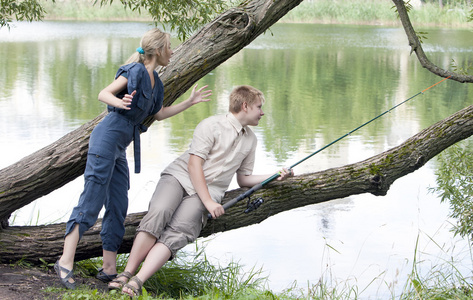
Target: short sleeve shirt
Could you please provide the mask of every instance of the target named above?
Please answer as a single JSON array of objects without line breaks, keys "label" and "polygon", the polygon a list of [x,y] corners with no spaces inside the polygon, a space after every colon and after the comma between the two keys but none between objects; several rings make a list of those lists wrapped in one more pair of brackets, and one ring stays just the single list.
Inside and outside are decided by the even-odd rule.
[{"label": "short sleeve shirt", "polygon": [[122,76],[127,77],[127,88],[116,95],[119,98],[123,98],[125,94],[130,94],[136,90],[136,92],[129,110],[121,109],[110,106],[108,106],[108,110],[118,112],[122,115],[125,116],[135,124],[140,124],[147,117],[155,114],[162,108],[164,97],[164,86],[156,71],[153,71],[153,73],[155,84],[153,88],[152,86],[150,77],[146,68],[143,64],[134,62],[120,67],[116,74],[115,78]]},{"label": "short sleeve shirt", "polygon": [[255,153],[257,142],[256,136],[248,126],[242,127],[240,123],[231,112],[226,115],[212,116],[200,122],[195,130],[191,144],[188,150],[169,165],[163,172],[163,174],[169,174],[174,176],[178,180],[189,195],[192,195],[196,193],[190,178],[187,165],[191,154],[199,156],[204,160],[203,169],[209,192],[213,200],[220,203],[235,173],[243,175],[251,175],[253,171],[255,159]]},{"label": "short sleeve shirt", "polygon": [[116,95],[119,98],[123,98],[125,94],[132,94],[133,91],[136,91],[129,110],[118,108],[108,105],[108,111],[116,113],[124,117],[134,125],[133,130],[128,134],[133,137],[134,143],[135,173],[139,173],[141,169],[140,138],[140,132],[147,132],[147,127],[141,124],[147,117],[156,114],[162,108],[164,96],[164,87],[155,69],[153,73],[155,84],[153,88],[150,76],[145,66],[141,63],[134,62],[120,67],[116,74],[115,78],[122,76],[127,77],[127,87]]}]

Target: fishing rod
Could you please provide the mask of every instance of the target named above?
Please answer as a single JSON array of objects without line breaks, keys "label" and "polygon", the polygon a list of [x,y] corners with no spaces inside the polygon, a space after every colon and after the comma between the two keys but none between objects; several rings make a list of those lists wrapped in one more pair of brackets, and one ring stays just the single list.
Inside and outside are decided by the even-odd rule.
[{"label": "fishing rod", "polygon": [[[222,205],[225,210],[236,204],[238,202],[246,198],[248,198],[247,208],[244,213],[250,212],[256,209],[264,202],[263,198],[259,197],[255,201],[251,202],[249,197],[255,192],[279,177],[280,173],[278,172],[260,183],[256,184],[248,190],[234,198]],[[425,89],[389,109],[347,133],[321,148],[295,163],[288,168],[290,170],[296,166],[310,158],[320,152],[336,143],[356,131],[381,117],[390,112],[396,108],[428,90],[433,87],[450,78],[451,76],[445,78]],[[210,214],[208,214],[209,218],[212,218]]]}]

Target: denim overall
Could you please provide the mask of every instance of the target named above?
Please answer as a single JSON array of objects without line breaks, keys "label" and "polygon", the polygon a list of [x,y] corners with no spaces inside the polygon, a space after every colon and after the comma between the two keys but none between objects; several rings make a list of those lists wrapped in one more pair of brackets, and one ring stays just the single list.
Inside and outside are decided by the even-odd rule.
[{"label": "denim overall", "polygon": [[66,227],[66,236],[74,229],[75,225],[79,224],[79,238],[83,236],[84,232],[94,225],[103,206],[105,206],[105,212],[102,223],[101,236],[104,250],[115,252],[119,249],[125,231],[124,222],[127,212],[128,204],[129,172],[125,149],[134,140],[135,172],[140,173],[140,132],[144,132],[148,129],[141,124],[145,118],[158,112],[162,108],[165,87],[154,70],[155,86],[151,88],[151,81],[145,66],[140,63],[133,63],[120,67],[115,78],[121,75],[128,78],[127,88],[116,96],[120,98],[137,90],[133,98],[130,111],[108,106],[109,114],[95,127],[90,136],[89,146],[86,166],[84,174],[84,189],[80,197],[78,205],[74,208]]}]

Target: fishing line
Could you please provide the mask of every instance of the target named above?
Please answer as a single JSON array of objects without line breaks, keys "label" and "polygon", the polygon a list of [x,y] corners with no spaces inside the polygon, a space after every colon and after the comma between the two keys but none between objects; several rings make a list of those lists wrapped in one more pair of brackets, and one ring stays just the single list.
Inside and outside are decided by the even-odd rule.
[{"label": "fishing line", "polygon": [[[422,94],[433,87],[450,78],[452,76],[449,76],[423,90],[396,105],[354,129],[314,152],[290,166],[288,169],[292,169],[296,166],[310,158],[320,152],[329,147],[363,127],[367,125],[395,109],[401,105]],[[280,173],[276,173],[262,182],[257,184],[238,196],[230,200],[223,205],[225,210],[240,201],[248,197],[256,191],[260,189],[265,185],[276,179],[280,176]],[[248,201],[248,206],[245,212],[249,212],[258,208],[263,202],[263,198],[258,198],[257,200],[252,202]],[[211,216],[209,213],[209,219]]]}]

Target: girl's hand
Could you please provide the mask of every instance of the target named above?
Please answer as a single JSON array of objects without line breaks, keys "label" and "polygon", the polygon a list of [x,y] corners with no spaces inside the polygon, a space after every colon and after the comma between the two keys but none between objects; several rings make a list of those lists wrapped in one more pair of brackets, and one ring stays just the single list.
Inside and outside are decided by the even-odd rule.
[{"label": "girl's hand", "polygon": [[136,93],[136,90],[135,90],[130,94],[125,94],[123,98],[121,100],[120,98],[119,104],[117,107],[122,109],[129,110],[131,109],[130,106],[132,102],[133,97]]},{"label": "girl's hand", "polygon": [[193,105],[202,102],[206,102],[210,101],[210,98],[207,97],[210,97],[212,95],[212,91],[210,90],[204,90],[209,86],[207,85],[203,86],[203,87],[196,91],[198,84],[196,84],[193,89],[189,99],[192,106]]}]

